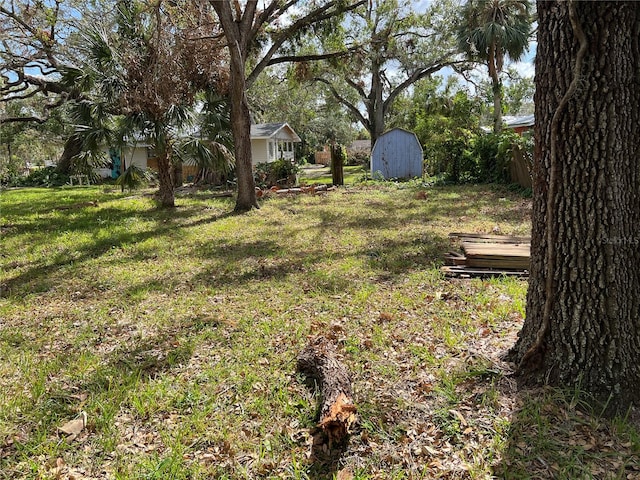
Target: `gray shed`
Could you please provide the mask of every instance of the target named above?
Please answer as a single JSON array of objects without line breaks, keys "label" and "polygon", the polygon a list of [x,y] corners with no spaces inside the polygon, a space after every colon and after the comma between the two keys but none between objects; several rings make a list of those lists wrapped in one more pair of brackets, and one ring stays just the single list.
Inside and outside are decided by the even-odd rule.
[{"label": "gray shed", "polygon": [[386,132],[377,139],[371,155],[371,172],[374,176],[378,171],[385,179],[396,178],[406,178],[421,177],[423,173],[423,153],[422,148],[415,134],[412,132],[399,128],[395,128]]}]

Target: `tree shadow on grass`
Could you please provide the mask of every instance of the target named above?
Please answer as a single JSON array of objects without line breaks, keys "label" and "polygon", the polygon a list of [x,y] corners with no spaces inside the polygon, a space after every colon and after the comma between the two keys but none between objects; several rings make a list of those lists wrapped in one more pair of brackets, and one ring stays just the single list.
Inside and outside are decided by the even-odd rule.
[{"label": "tree shadow on grass", "polygon": [[[346,291],[355,284],[353,279],[338,271],[326,271],[327,253],[321,249],[289,249],[284,253],[279,242],[267,240],[256,240],[232,244],[231,243],[209,244],[201,247],[197,254],[206,259],[225,259],[224,264],[207,267],[192,278],[192,283],[216,287],[245,284],[252,281],[284,279],[291,275],[305,274],[301,284],[303,289],[323,293],[334,294]],[[439,262],[449,243],[447,239],[435,233],[407,239],[373,242],[369,248],[353,252],[331,253],[331,259],[336,264],[351,259],[355,261],[365,261],[378,280],[393,281],[412,269],[431,268]]]},{"label": "tree shadow on grass", "polygon": [[[201,208],[195,208],[179,212],[179,217],[166,211],[154,210],[139,212],[110,208],[97,211],[101,216],[122,230],[109,236],[95,237],[93,242],[82,246],[52,254],[50,257],[32,265],[17,275],[11,276],[11,270],[21,266],[9,263],[6,273],[8,278],[0,284],[0,299],[36,292],[45,292],[54,286],[51,276],[67,266],[84,262],[101,256],[116,248],[145,241],[163,235],[176,235],[181,228],[188,228],[217,221],[232,216],[234,212],[229,212],[198,219],[190,220],[188,219],[203,212]],[[73,218],[64,217],[54,220],[43,218],[37,222],[40,226],[26,227],[28,232],[31,228],[53,232],[60,231],[75,233],[94,232],[96,212],[84,211],[79,215],[74,213]],[[154,227],[141,232],[130,232],[125,230],[127,221],[133,221],[137,219],[156,221]],[[44,234],[42,241],[45,242],[47,238]]]}]

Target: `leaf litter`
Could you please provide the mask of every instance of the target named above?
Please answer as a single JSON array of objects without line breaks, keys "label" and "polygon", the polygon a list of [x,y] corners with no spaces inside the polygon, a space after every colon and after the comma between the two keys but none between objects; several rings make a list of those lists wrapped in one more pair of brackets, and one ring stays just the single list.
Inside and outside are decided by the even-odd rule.
[{"label": "leaf litter", "polygon": [[[92,260],[67,281],[38,296],[27,321],[22,306],[8,309],[0,329],[8,366],[33,351],[32,364],[2,371],[0,385],[27,400],[14,404],[3,396],[7,420],[0,422],[0,478],[22,478],[33,464],[44,478],[139,478],[174,461],[176,471],[202,478],[322,478],[355,479],[422,478],[468,479],[473,478],[640,478],[639,445],[636,431],[583,412],[579,401],[551,389],[522,390],[511,377],[512,367],[500,359],[521,328],[525,285],[517,282],[441,280],[426,267],[403,262],[400,275],[378,268],[379,262],[389,262],[397,243],[369,229],[367,241],[377,253],[369,262],[375,270],[350,275],[348,284],[340,282],[341,271],[322,259],[297,261],[294,255],[308,255],[306,246],[297,253],[293,237],[289,237],[290,258],[283,264],[277,257],[237,262],[238,272],[206,256],[189,263],[189,247],[165,256],[187,263],[170,265],[176,272],[171,289],[144,291],[135,302],[123,302],[112,272],[99,273]],[[309,337],[321,334],[333,339],[351,372],[361,420],[342,456],[321,461],[312,457],[316,397],[294,373],[293,358]],[[336,199],[271,199],[272,205],[294,203],[300,228],[315,207],[336,209],[334,223],[345,215]],[[391,205],[400,221],[404,206],[391,188],[382,193],[371,188],[348,196],[355,203],[362,195],[389,195],[368,200],[369,208],[383,211]],[[198,284],[197,278],[242,283],[244,296],[261,298],[259,302],[247,304],[234,288]],[[44,373],[44,389],[28,391],[28,380],[38,364],[51,367]],[[111,262],[129,262],[137,256],[135,245],[109,252]],[[36,442],[51,445],[29,459],[19,453]],[[454,217],[432,223],[443,232],[458,230]],[[490,213],[495,197],[471,191]],[[413,226],[404,234],[426,239],[429,229]],[[362,258],[356,250],[332,253],[334,264],[341,257]],[[328,244],[341,238],[335,229],[327,229],[322,240]],[[490,231],[496,223],[487,218],[474,225],[480,231]],[[219,234],[210,229],[208,242],[193,242],[206,250]],[[412,251],[394,257],[400,262],[416,261]],[[261,215],[283,217],[267,203]],[[161,265],[163,253],[147,258],[148,265]],[[66,369],[77,356],[87,363],[76,365],[77,372]],[[520,201],[513,221],[527,217]],[[42,412],[53,406],[65,414],[48,416]],[[49,425],[45,438],[35,439],[41,425]],[[439,199],[436,191],[418,207]],[[215,210],[200,210],[200,215],[217,215]],[[270,226],[260,221],[263,236]],[[278,264],[290,273],[281,277]],[[312,278],[313,271],[331,272]],[[251,239],[251,225],[242,226]],[[22,335],[5,336],[10,329]]]}]

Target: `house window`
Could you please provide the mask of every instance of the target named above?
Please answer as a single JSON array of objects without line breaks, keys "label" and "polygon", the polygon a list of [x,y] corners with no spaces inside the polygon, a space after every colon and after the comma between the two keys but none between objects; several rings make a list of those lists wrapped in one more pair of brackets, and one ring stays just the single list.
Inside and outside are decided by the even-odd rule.
[{"label": "house window", "polygon": [[273,159],[274,157],[274,145],[272,141],[269,141],[268,144],[269,149],[268,147],[269,152],[268,153],[268,157],[269,159]]},{"label": "house window", "polygon": [[156,158],[157,156],[157,154],[155,148],[151,147],[147,147],[146,150],[147,155],[147,159]]}]

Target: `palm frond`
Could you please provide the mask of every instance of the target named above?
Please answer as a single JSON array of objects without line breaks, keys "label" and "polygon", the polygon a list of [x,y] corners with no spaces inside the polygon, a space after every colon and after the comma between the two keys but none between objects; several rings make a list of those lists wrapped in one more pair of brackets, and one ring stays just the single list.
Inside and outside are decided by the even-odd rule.
[{"label": "palm frond", "polygon": [[232,170],[235,164],[235,159],[233,154],[229,148],[220,142],[203,140],[192,137],[183,140],[174,145],[174,154],[182,163],[191,161],[201,168],[205,168],[225,173],[227,173]]},{"label": "palm frond", "polygon": [[101,72],[110,71],[115,60],[115,51],[110,44],[109,36],[105,28],[99,25],[96,25],[86,31],[83,35],[84,42],[83,43],[85,52],[87,56],[95,66],[96,71]]},{"label": "palm frond", "polygon": [[165,116],[164,121],[169,124],[175,125],[176,127],[185,129],[190,127],[193,125],[195,118],[193,110],[191,106],[179,105],[174,104],[169,107]]},{"label": "palm frond", "polygon": [[130,190],[138,188],[153,179],[153,174],[147,169],[143,169],[132,163],[116,180],[116,184],[120,186],[123,192],[126,188]]},{"label": "palm frond", "polygon": [[530,5],[528,0],[480,0],[475,2],[471,0],[463,7],[457,29],[458,46],[463,51],[468,53],[472,58],[486,60],[492,48],[516,61],[527,51],[532,22],[530,12]]},{"label": "palm frond", "polygon": [[104,151],[83,151],[71,158],[71,162],[72,164],[70,170],[76,173],[88,175],[92,181],[96,180],[98,177],[94,169],[108,166],[109,161]]},{"label": "palm frond", "polygon": [[113,133],[111,129],[104,125],[76,125],[76,135],[81,139],[82,143],[83,151],[90,153],[100,151],[102,146],[109,143],[109,142],[113,137]]}]

